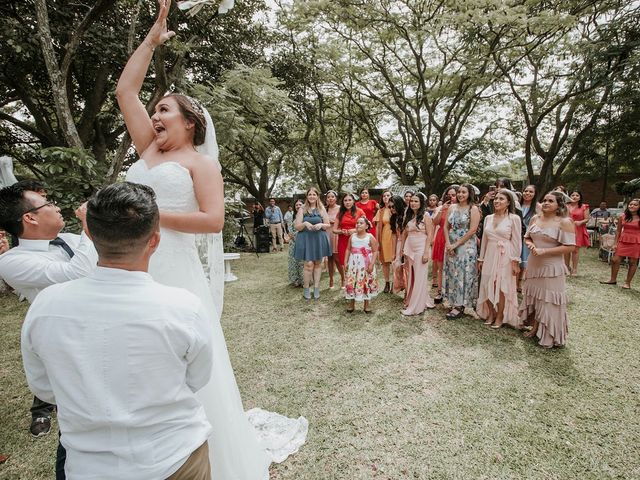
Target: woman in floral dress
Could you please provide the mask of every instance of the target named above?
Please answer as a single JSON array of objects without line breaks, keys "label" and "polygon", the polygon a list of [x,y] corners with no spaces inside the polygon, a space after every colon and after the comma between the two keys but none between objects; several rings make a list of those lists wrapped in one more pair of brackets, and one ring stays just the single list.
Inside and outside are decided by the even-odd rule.
[{"label": "woman in floral dress", "polygon": [[348,243],[345,260],[346,267],[345,284],[345,298],[351,301],[346,312],[353,313],[355,306],[355,301],[364,301],[364,313],[371,313],[370,300],[378,295],[378,283],[376,277],[375,265],[378,254],[378,243],[373,235],[367,232],[372,224],[363,216],[356,221],[356,233],[352,234]]},{"label": "woman in floral dress", "polygon": [[[303,263],[295,258],[294,251],[295,253],[295,241],[298,231],[293,226],[293,216],[291,223],[288,227],[290,234],[290,239],[288,253],[288,278],[290,284],[296,287],[302,287],[303,279]],[[300,199],[295,202],[294,213],[297,214],[298,210],[302,207],[303,203]]]},{"label": "woman in floral dress", "polygon": [[466,307],[474,310],[478,294],[477,265],[478,251],[476,233],[479,225],[481,214],[475,203],[475,193],[473,187],[467,183],[459,187],[457,193],[457,203],[450,206],[444,227],[445,247],[445,259],[443,277],[443,295],[452,308],[446,315],[448,319],[454,319],[463,316]]}]

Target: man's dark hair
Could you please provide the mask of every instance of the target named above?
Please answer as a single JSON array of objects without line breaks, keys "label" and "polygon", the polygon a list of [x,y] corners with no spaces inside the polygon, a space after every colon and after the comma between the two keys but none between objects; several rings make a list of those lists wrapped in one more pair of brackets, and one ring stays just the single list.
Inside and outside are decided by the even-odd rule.
[{"label": "man's dark hair", "polygon": [[17,237],[21,236],[23,232],[22,215],[35,206],[24,196],[24,191],[31,191],[40,193],[45,191],[44,185],[36,180],[23,180],[1,189],[0,190],[0,228]]},{"label": "man's dark hair", "polygon": [[86,218],[88,229],[100,258],[116,259],[127,256],[142,249],[152,235],[159,228],[159,213],[153,190],[149,186],[128,182],[111,184],[101,189],[88,201]]}]

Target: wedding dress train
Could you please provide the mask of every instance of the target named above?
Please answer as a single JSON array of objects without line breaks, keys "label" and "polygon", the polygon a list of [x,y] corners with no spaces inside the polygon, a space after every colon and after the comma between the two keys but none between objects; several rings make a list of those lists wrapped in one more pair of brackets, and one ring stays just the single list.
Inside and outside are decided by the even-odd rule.
[{"label": "wedding dress train", "polygon": [[[223,255],[221,234],[210,236],[208,262],[211,281],[207,280],[197,249],[195,235],[161,228],[161,239],[159,247],[151,258],[149,272],[156,281],[167,285],[185,288],[198,296],[211,314],[210,318],[213,331],[213,370],[210,382],[197,393],[214,431],[209,439],[209,447],[213,478],[217,480],[268,480],[270,462],[282,462],[290,454],[296,452],[306,439],[308,423],[304,416],[294,420],[258,408],[245,413],[230,361],[224,336],[219,319],[222,307],[223,283]],[[131,166],[127,174],[128,181],[144,184],[153,188],[160,210],[178,212],[198,211],[198,207],[190,172],[177,162],[165,162],[151,168],[141,159]]]}]

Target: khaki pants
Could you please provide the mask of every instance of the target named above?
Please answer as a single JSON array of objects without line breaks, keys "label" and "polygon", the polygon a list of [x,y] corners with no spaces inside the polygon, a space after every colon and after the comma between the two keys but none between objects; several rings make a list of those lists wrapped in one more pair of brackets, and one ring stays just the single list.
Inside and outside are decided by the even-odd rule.
[{"label": "khaki pants", "polygon": [[276,224],[271,224],[269,225],[272,241],[273,250],[276,250],[277,246],[277,238],[280,243],[280,250],[282,250],[284,245],[283,232],[282,223],[278,223]]},{"label": "khaki pants", "polygon": [[202,445],[195,450],[188,458],[184,464],[174,473],[166,480],[211,480],[211,469],[209,459],[208,443],[206,440]]}]

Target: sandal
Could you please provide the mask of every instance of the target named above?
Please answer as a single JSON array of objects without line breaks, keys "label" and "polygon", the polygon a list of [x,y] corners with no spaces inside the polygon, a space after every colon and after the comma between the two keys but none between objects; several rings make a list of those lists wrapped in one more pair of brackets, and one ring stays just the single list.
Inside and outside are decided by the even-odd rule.
[{"label": "sandal", "polygon": [[599,281],[600,284],[607,285],[616,285],[617,283],[617,281]]},{"label": "sandal", "polygon": [[[450,312],[446,314],[446,318],[449,319],[457,319],[463,316],[464,314],[464,308],[463,306],[460,310],[456,307],[454,307]],[[453,313],[453,311],[457,311],[457,313]]]}]

